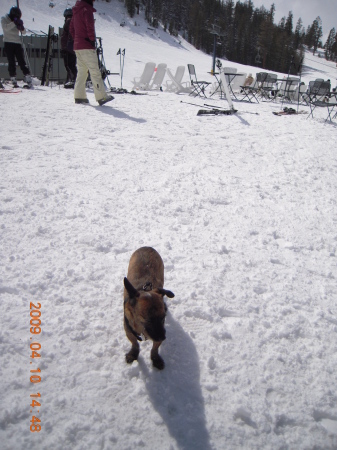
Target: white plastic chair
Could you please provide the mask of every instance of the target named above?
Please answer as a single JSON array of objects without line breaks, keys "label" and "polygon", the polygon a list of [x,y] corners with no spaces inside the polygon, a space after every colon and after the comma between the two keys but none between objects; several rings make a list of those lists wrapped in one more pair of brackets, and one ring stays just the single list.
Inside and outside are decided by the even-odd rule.
[{"label": "white plastic chair", "polygon": [[161,63],[162,64],[158,64],[157,69],[154,76],[153,80],[150,86],[149,85],[149,89],[161,89],[161,88],[163,81],[166,72],[167,64]]},{"label": "white plastic chair", "polygon": [[156,64],[152,62],[148,62],[147,64],[146,62],[142,75],[139,77],[135,77],[132,82],[134,86],[133,85],[133,89],[141,89],[145,90],[149,89],[149,85],[155,70]]},{"label": "white plastic chair", "polygon": [[185,66],[178,66],[177,68],[174,77],[170,69],[167,69],[166,72],[170,79],[171,80],[166,81],[166,91],[173,92],[177,91],[177,85],[181,84],[185,71]]},{"label": "white plastic chair", "polygon": [[192,89],[189,82],[182,82],[182,79],[184,75],[185,71],[185,66],[178,66],[178,67],[174,76],[173,75],[169,68],[167,68],[166,73],[170,79],[171,80],[166,82],[166,91],[171,92],[175,92],[176,94],[185,93],[191,93]]}]

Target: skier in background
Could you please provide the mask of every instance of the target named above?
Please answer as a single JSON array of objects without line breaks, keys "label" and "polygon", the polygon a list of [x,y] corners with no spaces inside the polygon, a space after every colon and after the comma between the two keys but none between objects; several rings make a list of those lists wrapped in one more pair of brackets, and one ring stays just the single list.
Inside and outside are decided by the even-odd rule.
[{"label": "skier in background", "polygon": [[18,87],[16,76],[16,59],[24,75],[24,80],[28,88],[32,87],[32,80],[29,68],[26,63],[19,33],[20,31],[22,35],[27,34],[21,19],[22,15],[20,8],[16,7],[12,7],[9,13],[1,18],[1,23],[3,30],[4,51],[5,50],[8,62],[8,69],[11,80],[14,87]]},{"label": "skier in background", "polygon": [[86,82],[89,71],[94,91],[96,101],[102,105],[114,99],[114,97],[106,94],[104,83],[99,69],[96,49],[96,40],[94,14],[96,11],[93,6],[93,0],[77,0],[76,4],[73,8],[73,16],[70,25],[70,32],[74,39],[74,48],[76,55],[78,71],[74,91],[75,103],[89,103],[86,94]]},{"label": "skier in background", "polygon": [[70,25],[71,20],[73,15],[72,8],[68,7],[64,12],[65,22],[64,21],[63,32],[61,38],[61,56],[63,57],[65,68],[67,72],[67,78],[64,88],[74,88],[76,78],[77,74],[76,61],[76,57],[75,53],[73,49],[74,43],[73,39],[69,31]]}]

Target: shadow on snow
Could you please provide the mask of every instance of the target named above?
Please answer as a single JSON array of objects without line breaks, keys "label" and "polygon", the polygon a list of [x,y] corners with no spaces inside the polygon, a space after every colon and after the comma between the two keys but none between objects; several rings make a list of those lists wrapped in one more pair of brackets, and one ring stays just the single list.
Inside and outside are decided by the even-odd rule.
[{"label": "shadow on snow", "polygon": [[210,450],[209,434],[206,425],[204,405],[200,384],[199,358],[193,340],[173,318],[168,311],[166,322],[167,340],[163,343],[161,354],[165,361],[165,368],[161,373],[155,369],[149,371],[142,358],[138,359],[140,368],[145,378],[145,385],[154,408],[159,413],[166,425],[171,435],[176,441],[180,450]]}]

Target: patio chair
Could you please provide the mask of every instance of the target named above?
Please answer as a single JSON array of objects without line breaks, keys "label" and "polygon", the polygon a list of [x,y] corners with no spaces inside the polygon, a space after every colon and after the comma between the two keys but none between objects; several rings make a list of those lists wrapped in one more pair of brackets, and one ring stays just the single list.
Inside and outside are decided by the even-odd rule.
[{"label": "patio chair", "polygon": [[260,92],[260,89],[262,85],[263,87],[263,82],[266,80],[267,74],[266,72],[261,72],[256,74],[256,78],[252,85],[245,86],[241,86],[243,97],[240,101],[244,101],[246,98],[248,102],[252,103],[254,98],[259,104],[259,102],[257,96]]},{"label": "patio chair", "polygon": [[170,79],[169,81],[166,81],[166,91],[169,92],[174,92],[177,94],[183,93],[187,93],[190,94],[192,90],[192,89],[189,82],[182,82],[182,79],[184,75],[185,71],[185,66],[178,66],[176,72],[174,76],[173,75],[169,68],[165,69],[167,74]]},{"label": "patio chair", "polygon": [[305,105],[309,106],[310,101],[318,100],[322,100],[323,101],[326,95],[326,86],[322,85],[323,82],[324,84],[324,79],[322,79],[318,78],[313,81],[310,81],[309,84],[308,90],[302,95],[303,101],[307,104]]},{"label": "patio chair", "polygon": [[337,113],[332,117],[331,115],[334,109],[337,105],[337,101],[331,101],[329,100],[325,101],[319,100],[315,100],[309,104],[311,111],[308,117],[312,116],[313,118],[313,110],[317,107],[322,107],[327,108],[328,114],[328,115],[325,121],[326,123],[328,120],[332,121],[332,119],[336,117]]},{"label": "patio chair", "polygon": [[142,75],[139,77],[135,77],[132,82],[134,86],[133,85],[133,89],[140,89],[145,90],[149,88],[149,85],[153,75],[156,65],[156,64],[152,62],[148,62],[147,64],[146,62]]},{"label": "patio chair", "polygon": [[310,109],[310,113],[308,117],[313,117],[313,113],[316,107],[320,107],[327,108],[328,112],[328,115],[325,121],[325,123],[328,119],[332,120],[331,114],[334,109],[337,105],[337,102],[335,96],[330,94],[330,90],[331,86],[330,81],[318,81],[316,80],[306,95],[308,96],[307,101],[309,105]]},{"label": "patio chair", "polygon": [[[307,91],[302,95],[302,99],[305,104],[305,105],[309,106],[309,93],[312,89],[316,81],[316,80],[314,81],[310,81],[308,87]],[[323,81],[325,80],[320,80]]]},{"label": "patio chair", "polygon": [[276,99],[276,95],[278,91],[277,84],[277,74],[267,73],[266,79],[265,80],[261,86],[260,91],[261,98],[262,98],[269,101],[274,100]]},{"label": "patio chair", "polygon": [[206,97],[205,92],[205,88],[211,84],[210,82],[204,81],[199,81],[197,78],[195,70],[195,66],[192,64],[187,64],[188,69],[191,83],[191,85],[193,89],[190,95],[193,95],[202,97]]}]

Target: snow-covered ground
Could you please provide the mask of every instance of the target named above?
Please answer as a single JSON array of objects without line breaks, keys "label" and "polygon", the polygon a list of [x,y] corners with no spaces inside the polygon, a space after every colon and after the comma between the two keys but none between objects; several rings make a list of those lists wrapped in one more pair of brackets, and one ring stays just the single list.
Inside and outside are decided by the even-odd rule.
[{"label": "snow-covered ground", "polygon": [[[0,134],[0,297],[1,301],[0,358],[0,448],[5,450],[194,449],[337,449],[337,290],[336,279],[337,215],[336,196],[337,184],[336,121],[324,123],[327,111],[318,110],[313,120],[305,115],[277,117],[271,114],[282,106],[274,103],[234,103],[239,113],[233,116],[197,117],[198,108],[180,101],[204,104],[203,100],[156,91],[144,96],[117,95],[113,102],[99,108],[89,91],[90,106],[73,104],[73,92],[59,87],[36,86],[34,90],[0,96],[1,125]],[[142,343],[139,361],[128,366],[123,358],[130,346],[123,329],[123,281],[132,251],[149,244],[160,252],[165,264],[165,287],[175,292],[175,298],[168,299],[167,338],[160,351],[167,365],[162,373],[151,367],[149,342]],[[102,36],[106,62],[110,71],[119,71],[118,48],[126,48],[124,86],[129,89],[147,61],[165,62],[174,71],[178,64],[195,63],[198,73],[208,77],[212,58],[161,32],[153,34],[139,16],[131,21],[124,14],[123,2],[96,2],[96,33]],[[47,1],[21,0],[26,27],[46,30],[48,24],[62,25],[64,7],[74,2],[58,1],[52,10]],[[318,77],[336,81],[336,66],[307,53],[303,78],[307,82]],[[30,332],[30,302],[41,304],[42,333],[34,336]],[[32,341],[41,344],[41,359],[30,358]],[[33,414],[41,420],[41,433],[29,431]],[[40,369],[41,383],[30,383],[31,370]],[[32,394],[39,392],[41,406],[31,407]],[[2,0],[1,16],[14,2]],[[120,79],[111,77],[112,84],[119,87]],[[226,101],[214,100],[214,104],[227,106]],[[124,16],[127,26],[119,26]],[[244,68],[255,73],[258,68]]]}]

